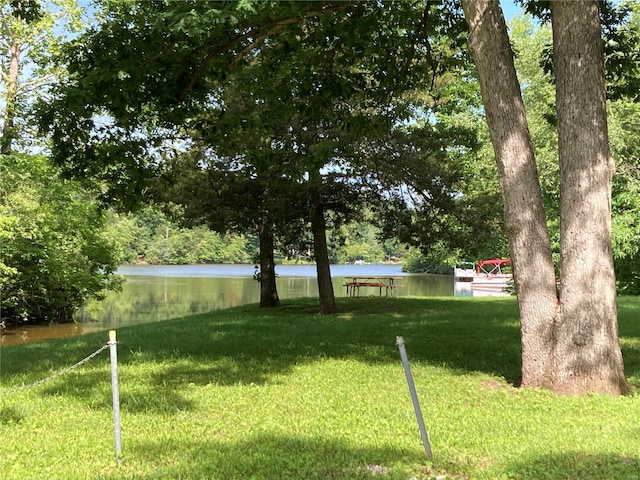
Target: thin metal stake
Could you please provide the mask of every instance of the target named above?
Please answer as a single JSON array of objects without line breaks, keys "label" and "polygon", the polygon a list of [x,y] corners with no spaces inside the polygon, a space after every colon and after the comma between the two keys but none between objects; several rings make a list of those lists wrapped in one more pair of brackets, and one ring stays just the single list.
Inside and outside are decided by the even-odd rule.
[{"label": "thin metal stake", "polygon": [[422,415],[416,391],[407,356],[403,338],[400,336],[396,336],[396,345],[398,346],[404,369],[405,374],[410,392],[414,409],[420,432],[426,456],[429,461],[433,461],[433,458],[429,441]]},{"label": "thin metal stake", "polygon": [[122,462],[121,458],[122,454],[121,438],[120,415],[119,389],[118,384],[117,359],[116,334],[116,330],[111,330],[109,333],[109,341],[111,365],[112,395],[114,426],[116,461],[117,465],[120,466]]}]

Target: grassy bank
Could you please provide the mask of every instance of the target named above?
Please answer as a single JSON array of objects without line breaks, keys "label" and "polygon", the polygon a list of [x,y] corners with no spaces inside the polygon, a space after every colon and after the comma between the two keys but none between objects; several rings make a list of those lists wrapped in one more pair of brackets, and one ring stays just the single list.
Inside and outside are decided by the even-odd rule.
[{"label": "grassy bank", "polygon": [[[544,391],[516,389],[520,367],[517,309],[514,299],[413,299],[361,298],[340,300],[340,315],[319,318],[314,301],[295,301],[275,311],[259,311],[254,305],[117,331],[122,414],[123,466],[115,468],[108,351],[70,373],[41,386],[19,392],[0,392],[0,478],[5,479],[400,479],[507,479],[640,479],[640,396],[614,398],[592,395],[580,398],[559,397]],[[0,380],[2,390],[38,380],[90,354],[106,342],[106,332],[71,339],[2,348]],[[640,387],[640,299],[621,298],[620,327],[627,374],[634,386]],[[404,338],[433,451],[434,464],[426,463],[395,340],[399,334]]]}]

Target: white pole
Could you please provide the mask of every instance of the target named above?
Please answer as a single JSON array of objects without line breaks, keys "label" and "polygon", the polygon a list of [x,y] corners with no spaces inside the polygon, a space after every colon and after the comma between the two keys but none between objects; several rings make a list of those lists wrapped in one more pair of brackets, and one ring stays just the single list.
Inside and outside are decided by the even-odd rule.
[{"label": "white pole", "polygon": [[412,401],[422,440],[426,456],[429,461],[433,461],[433,458],[429,441],[417,395],[406,352],[403,338],[399,335],[396,339],[396,344],[399,349]]},{"label": "white pole", "polygon": [[116,333],[115,329],[114,330],[109,331],[109,339],[111,366],[112,394],[113,411],[116,460],[117,465],[120,466],[122,462],[121,458],[122,454],[121,438],[120,415],[119,388],[118,383],[117,360]]}]

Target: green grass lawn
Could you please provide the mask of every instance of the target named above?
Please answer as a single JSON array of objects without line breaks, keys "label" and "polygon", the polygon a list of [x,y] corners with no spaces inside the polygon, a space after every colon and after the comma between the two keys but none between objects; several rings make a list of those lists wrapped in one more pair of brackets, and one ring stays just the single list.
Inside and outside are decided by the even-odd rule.
[{"label": "green grass lawn", "polygon": [[[520,367],[517,307],[514,299],[446,298],[442,299],[374,298],[339,299],[340,315],[320,317],[314,300],[295,300],[276,310],[266,311],[250,306],[118,330],[118,345],[123,455],[122,467],[115,464],[108,351],[70,373],[33,389],[15,392],[5,390],[44,378],[88,355],[107,342],[107,332],[75,338],[0,349],[0,356],[0,475],[2,479],[535,479],[640,479],[640,396],[616,398],[601,396],[561,397],[542,390],[516,388]],[[640,387],[640,298],[620,298],[620,331],[627,375],[634,387]],[[426,461],[395,338],[403,336],[434,455],[433,465]]]}]

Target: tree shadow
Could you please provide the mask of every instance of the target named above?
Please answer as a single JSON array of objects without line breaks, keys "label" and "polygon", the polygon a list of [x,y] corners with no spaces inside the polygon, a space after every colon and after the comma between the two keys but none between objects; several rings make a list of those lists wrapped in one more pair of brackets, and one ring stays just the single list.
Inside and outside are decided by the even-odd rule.
[{"label": "tree shadow", "polygon": [[[122,328],[118,331],[118,358],[125,384],[127,366],[154,365],[145,378],[134,378],[134,392],[147,398],[146,403],[129,398],[127,388],[122,389],[123,405],[134,410],[175,411],[193,408],[179,392],[186,384],[207,385],[263,384],[279,376],[289,374],[295,366],[325,359],[348,359],[373,364],[401,364],[395,337],[403,336],[410,363],[428,364],[447,369],[453,374],[480,372],[503,378],[513,385],[518,385],[521,366],[520,335],[517,306],[514,299],[371,298],[339,298],[340,313],[332,316],[317,316],[317,305],[313,299],[295,301],[276,309],[258,310],[256,306],[247,306],[156,323]],[[5,348],[3,352],[3,381],[11,377],[14,383],[37,380],[91,352],[107,335],[103,333],[24,346],[19,349]],[[97,372],[81,369],[41,391],[47,395],[62,394],[90,399],[109,386],[102,372]],[[627,376],[640,379],[640,362],[627,361]],[[628,358],[639,358],[638,349],[630,345],[623,351]],[[108,353],[103,353],[91,363],[102,361],[102,371],[108,368]],[[106,407],[108,402],[91,400]],[[12,351],[19,352],[20,357],[12,357]]]},{"label": "tree shadow", "polygon": [[[422,362],[450,369],[453,373],[483,372],[515,380],[520,374],[520,335],[515,302],[455,302],[432,299],[401,299],[390,302],[384,299],[365,299],[345,299],[340,305],[340,314],[333,316],[316,316],[316,307],[298,303],[242,321],[214,322],[208,316],[196,316],[163,325],[165,341],[146,346],[143,342],[131,343],[132,351],[151,349],[155,358],[195,358],[226,363],[228,367],[225,372],[216,367],[196,373],[196,382],[217,383],[223,385],[239,383],[263,383],[275,374],[287,373],[293,366],[326,358],[355,360],[373,364],[401,362],[395,338],[402,335],[411,362]],[[178,384],[181,378],[193,382],[194,378],[176,366],[171,375]],[[196,330],[187,343],[179,343],[179,331]]]},{"label": "tree shadow", "polygon": [[160,442],[138,442],[127,445],[127,456],[123,471],[127,471],[127,463],[131,463],[133,469],[138,465],[155,465],[155,471],[149,472],[147,476],[136,474],[136,478],[199,478],[218,479],[245,478],[271,480],[277,478],[306,479],[369,479],[374,478],[407,479],[407,472],[399,471],[397,465],[401,459],[405,465],[410,463],[421,469],[420,465],[426,463],[426,459],[414,450],[386,447],[375,448],[365,447],[360,448],[336,439],[303,438],[287,435],[249,435],[244,439],[234,442],[215,439],[216,433],[212,432],[211,438],[184,440],[167,439]]},{"label": "tree shadow", "polygon": [[[263,384],[278,375],[288,374],[293,367],[323,359],[349,359],[372,364],[391,363],[401,364],[395,337],[403,336],[411,362],[427,363],[450,369],[455,375],[477,370],[512,380],[518,378],[520,367],[519,333],[513,301],[505,305],[489,301],[484,308],[475,300],[473,314],[469,312],[469,303],[418,299],[389,301],[385,299],[347,299],[341,303],[341,314],[333,316],[319,316],[313,303],[298,302],[276,309],[246,314],[246,309],[232,310],[224,314],[200,315],[119,331],[119,359],[122,366],[152,362],[163,366],[149,375],[149,384],[179,389],[189,384],[207,385]],[[496,310],[505,309],[507,321],[496,317]]]},{"label": "tree shadow", "polygon": [[640,459],[636,457],[618,455],[614,453],[598,454],[593,454],[581,452],[567,452],[559,454],[551,454],[517,463],[509,467],[509,478],[520,479],[542,478],[553,480],[603,478],[614,479],[627,479],[637,478],[640,471]]},{"label": "tree shadow", "polygon": [[[410,361],[428,363],[459,373],[479,371],[508,378],[516,378],[520,369],[519,334],[515,301],[498,302],[478,300],[468,301],[372,297],[339,300],[340,314],[330,316],[317,315],[317,305],[313,299],[292,302],[279,308],[259,310],[253,305],[155,323],[118,329],[118,356],[122,382],[126,386],[126,369],[146,364],[153,367],[142,369],[148,376],[128,379],[136,384],[134,390],[147,400],[146,404],[127,400],[127,387],[120,388],[124,406],[139,410],[189,409],[189,403],[179,392],[187,384],[263,384],[280,375],[287,375],[295,366],[325,359],[349,359],[372,364],[401,363],[395,337],[403,335]],[[82,358],[106,342],[107,332],[85,336],[3,349],[3,384],[9,377],[15,385],[36,381]],[[109,368],[108,352],[103,352],[86,366],[49,384],[41,390],[44,395],[66,395],[80,398],[94,405],[108,405],[98,399],[110,385],[103,372]],[[167,390],[175,392],[169,399]]]},{"label": "tree shadow", "polygon": [[[187,398],[179,389],[167,387],[156,382],[141,382],[124,379],[120,384],[119,395],[119,402],[121,410],[130,413],[141,413],[152,412],[162,414],[172,414],[176,412],[195,409],[195,403]],[[110,373],[104,369],[92,369],[94,370],[79,373],[71,376],[62,381],[56,381],[41,387],[41,394],[53,397],[62,395],[77,398],[93,408],[113,409]]]}]

